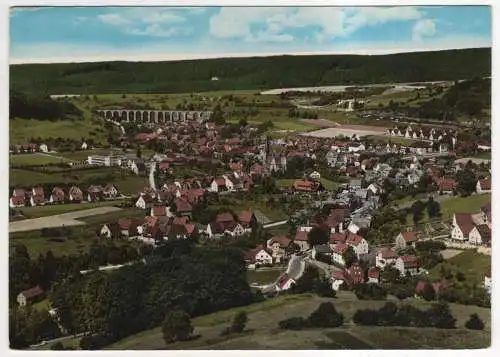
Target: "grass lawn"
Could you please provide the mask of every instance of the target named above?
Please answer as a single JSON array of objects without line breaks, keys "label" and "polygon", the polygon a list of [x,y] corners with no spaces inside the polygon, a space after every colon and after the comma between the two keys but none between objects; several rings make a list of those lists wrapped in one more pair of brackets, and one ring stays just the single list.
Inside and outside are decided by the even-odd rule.
[{"label": "grass lawn", "polygon": [[471,157],[474,157],[472,158],[486,159],[491,160],[491,151],[486,151],[479,153]]},{"label": "grass lawn", "polygon": [[32,305],[33,308],[39,311],[47,311],[50,309],[49,305],[49,301],[48,299],[44,299],[44,300],[38,302]]},{"label": "grass lawn", "polygon": [[76,182],[76,180],[71,180],[67,178],[63,177],[62,173],[60,174],[51,174],[25,170],[15,169],[9,169],[9,183],[11,186],[22,187],[31,187],[35,185],[40,184],[56,182]]},{"label": "grass lawn", "polygon": [[249,284],[253,283],[264,284],[271,283],[275,281],[286,269],[284,266],[283,269],[277,270],[278,269],[268,270],[251,270],[247,271],[247,277]]},{"label": "grass lawn", "polygon": [[19,209],[26,218],[35,218],[48,216],[61,214],[76,211],[105,206],[110,206],[121,203],[121,200],[117,200],[111,201],[77,203],[70,204],[52,205],[29,207],[25,207]]},{"label": "grass lawn", "polygon": [[[448,221],[452,218],[454,213],[478,213],[481,207],[491,200],[491,194],[483,194],[479,195],[474,195],[466,197],[457,197],[449,199],[440,203],[441,207],[442,219],[444,221]],[[420,223],[424,223],[428,222],[428,217],[426,209],[423,214],[423,217]],[[407,225],[413,225],[413,217],[411,213],[407,217]]]},{"label": "grass lawn", "polygon": [[[350,293],[341,293],[336,299],[322,298],[308,294],[300,295],[285,295],[243,307],[226,310],[193,319],[194,332],[201,335],[198,339],[172,344],[167,347],[164,343],[160,328],[144,331],[124,339],[108,347],[107,349],[220,349],[325,349],[394,348],[406,345],[410,348],[424,348],[428,346],[434,348],[469,348],[485,347],[489,346],[491,310],[482,308],[449,304],[457,322],[457,330],[445,330],[390,327],[385,328],[356,326],[352,326],[351,319],[357,309],[378,308],[384,305],[386,301],[372,301],[358,300]],[[277,329],[278,322],[289,317],[299,316],[306,317],[317,308],[320,303],[326,301],[332,302],[336,308],[345,318],[345,325],[336,329],[315,329],[300,331],[284,331]],[[221,337],[220,333],[230,322],[238,311],[245,311],[248,316],[247,331],[243,334]],[[470,331],[462,329],[470,314],[476,312],[486,323],[486,331]],[[429,307],[430,303],[412,299],[403,303],[416,305],[421,308]],[[456,345],[452,344],[453,336],[457,336],[458,341]],[[407,333],[399,330],[411,330],[411,336]],[[394,338],[393,332],[400,335],[399,339]],[[470,336],[471,342],[465,337]]]},{"label": "grass lawn", "polygon": [[254,211],[258,210],[264,215],[271,221],[275,221],[287,219],[287,215],[284,210],[278,208],[278,209],[274,206],[268,206],[267,203],[268,195],[251,196],[251,198],[245,197],[238,197],[235,195],[228,195],[220,198],[220,204],[211,206],[213,208],[227,207],[233,210],[238,215],[241,211],[249,209]]},{"label": "grass lawn", "polygon": [[70,161],[56,157],[57,155],[53,156],[40,153],[34,153],[32,154],[25,154],[11,155],[9,159],[10,165],[22,165],[37,166],[49,164],[55,164],[62,163]]},{"label": "grass lawn", "polygon": [[97,122],[89,119],[53,121],[15,118],[9,121],[10,127],[10,140],[11,144],[24,144],[28,142],[30,138],[55,138],[59,137],[67,139],[79,140],[92,137],[97,142],[104,141],[106,137],[104,127]]},{"label": "grass lawn", "polygon": [[14,235],[15,238],[11,237],[9,241],[9,250],[14,248],[17,243],[25,245],[31,257],[36,258],[40,254],[46,254],[50,249],[55,256],[72,255],[86,252],[92,243],[97,240],[96,234],[83,233],[81,236],[75,236],[70,238],[60,237],[41,237],[39,230],[34,232],[24,232]]},{"label": "grass lawn", "polygon": [[491,257],[486,255],[480,254],[472,250],[467,250],[462,253],[455,256],[442,263],[439,264],[430,270],[430,277],[437,280],[441,278],[440,273],[441,267],[444,266],[447,270],[451,270],[454,274],[460,270],[465,276],[467,283],[474,283],[479,284],[483,282],[485,273],[491,268]]},{"label": "grass lawn", "polygon": [[[72,337],[74,338],[70,338],[61,342],[65,348],[69,348],[70,347],[78,350],[79,349],[81,337]],[[39,347],[38,350],[50,350],[51,346],[58,342],[53,342]]]}]

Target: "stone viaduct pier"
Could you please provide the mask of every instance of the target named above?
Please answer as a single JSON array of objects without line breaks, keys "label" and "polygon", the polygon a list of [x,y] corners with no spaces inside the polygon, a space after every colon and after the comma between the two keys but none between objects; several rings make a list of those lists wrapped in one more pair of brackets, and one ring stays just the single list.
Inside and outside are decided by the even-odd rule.
[{"label": "stone viaduct pier", "polygon": [[117,122],[144,123],[161,123],[193,121],[192,120],[203,122],[208,121],[212,115],[212,111],[178,111],[166,110],[122,109],[100,109],[96,111],[98,115],[105,119],[109,119]]}]

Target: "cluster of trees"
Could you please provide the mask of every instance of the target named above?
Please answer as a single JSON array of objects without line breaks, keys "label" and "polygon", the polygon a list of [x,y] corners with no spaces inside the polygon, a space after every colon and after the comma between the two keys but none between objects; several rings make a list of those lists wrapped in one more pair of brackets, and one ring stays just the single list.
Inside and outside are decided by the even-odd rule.
[{"label": "cluster of trees", "polygon": [[425,211],[427,211],[427,216],[428,214],[429,219],[438,218],[441,216],[441,210],[439,202],[435,201],[431,195],[426,203],[418,200],[413,203],[411,207],[412,216],[414,224],[417,225],[422,219]]},{"label": "cluster of trees", "polygon": [[[88,275],[75,277],[62,281],[56,285],[49,296],[53,306],[58,309],[60,320],[64,327],[71,333],[85,332],[95,334],[106,344],[142,330],[160,325],[173,310],[183,310],[190,318],[233,307],[246,305],[254,301],[246,277],[246,270],[241,250],[230,248],[197,247],[189,240],[171,242],[154,250],[146,259],[146,264],[136,264],[108,273],[95,272]],[[173,336],[174,340],[180,336]]]},{"label": "cluster of trees", "polygon": [[297,118],[314,119],[318,119],[318,113],[314,111],[299,111],[298,109],[294,108],[290,108],[288,113],[288,117],[291,118]]},{"label": "cluster of trees", "polygon": [[439,303],[432,305],[428,310],[421,310],[411,305],[405,305],[399,306],[391,302],[387,302],[384,306],[379,309],[363,309],[357,310],[353,317],[353,322],[359,325],[374,326],[401,326],[424,327],[432,327],[444,329],[454,329],[456,326],[456,320],[452,314],[448,304],[444,303]]},{"label": "cluster of trees", "polygon": [[320,277],[319,273],[317,269],[311,266],[307,266],[301,278],[297,280],[295,284],[293,284],[289,291],[293,294],[314,293],[322,297],[335,297],[335,292],[332,288],[331,284],[328,279]]},{"label": "cluster of trees", "polygon": [[336,310],[333,304],[329,302],[325,302],[320,304],[316,310],[311,313],[309,317],[305,319],[301,317],[293,317],[280,321],[278,325],[281,329],[296,330],[301,330],[307,328],[333,328],[341,326],[344,322],[344,316]]},{"label": "cluster of trees", "polygon": [[[115,93],[119,92],[140,93],[183,93],[220,90],[255,89],[293,87],[334,84],[361,84],[430,81],[439,78],[443,80],[453,80],[460,78],[486,77],[491,75],[491,49],[485,48],[369,56],[343,55],[279,56],[256,58],[230,58],[146,63],[120,62],[42,65],[38,64],[16,65],[10,66],[10,84],[13,89],[29,91],[38,88],[59,93]],[[83,73],[87,82],[85,87],[81,87],[81,77]],[[211,77],[218,77],[219,81],[213,81]],[[155,78],[154,84],[148,79]]]},{"label": "cluster of trees", "polygon": [[[79,275],[79,271],[93,268],[109,264],[120,264],[137,260],[142,257],[145,253],[129,245],[117,245],[113,242],[106,242],[104,245],[94,241],[87,252],[78,255],[62,256],[56,256],[49,250],[44,254],[39,254],[37,258],[30,257],[26,247],[21,244],[17,244],[9,258],[9,297],[10,305],[14,306],[17,295],[22,291],[38,285],[45,291],[49,290],[56,282],[63,280],[72,275]],[[50,234],[51,239],[57,239],[54,234]],[[61,240],[66,238],[61,235]]]},{"label": "cluster of trees", "polygon": [[385,288],[377,284],[358,284],[353,287],[356,297],[361,300],[382,300],[386,298],[387,292]]},{"label": "cluster of trees", "polygon": [[396,210],[390,207],[385,207],[376,211],[371,222],[370,228],[365,235],[365,239],[372,244],[378,244],[391,243],[397,235],[401,232],[403,227],[406,223],[406,210]]},{"label": "cluster of trees", "polygon": [[67,119],[73,117],[77,117],[81,115],[81,111],[71,103],[67,101],[54,101],[48,96],[43,96],[39,94],[32,94],[28,95],[25,93],[13,90],[10,95],[9,119],[20,118],[44,120],[56,120]]}]

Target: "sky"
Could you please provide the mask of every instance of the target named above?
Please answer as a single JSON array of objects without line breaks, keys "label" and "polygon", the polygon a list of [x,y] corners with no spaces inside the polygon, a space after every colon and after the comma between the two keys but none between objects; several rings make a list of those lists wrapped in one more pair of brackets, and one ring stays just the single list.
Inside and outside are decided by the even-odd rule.
[{"label": "sky", "polygon": [[10,13],[10,63],[31,63],[76,62],[111,60],[148,61],[283,54],[332,54],[337,53],[374,54],[477,47],[490,47],[492,43],[492,21],[491,8],[487,6],[402,6],[379,7],[30,7],[13,7]]}]

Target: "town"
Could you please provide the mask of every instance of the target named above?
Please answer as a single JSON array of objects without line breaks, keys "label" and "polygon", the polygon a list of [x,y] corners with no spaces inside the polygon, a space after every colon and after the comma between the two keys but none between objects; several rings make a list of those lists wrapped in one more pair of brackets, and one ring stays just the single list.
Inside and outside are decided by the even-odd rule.
[{"label": "town", "polygon": [[[311,81],[268,82],[242,89],[227,83],[229,72],[194,70],[190,61],[171,62],[180,73],[197,73],[178,89],[160,90],[161,74],[151,80],[149,69],[156,63],[131,63],[137,70],[121,90],[93,79],[94,72],[115,71],[120,62],[49,64],[62,73],[58,83],[37,64],[11,66],[9,181],[9,312],[11,348],[36,350],[159,349],[259,349],[486,348],[491,342],[492,171],[491,102],[490,49],[467,49],[454,52],[423,52],[418,56],[452,56],[489,65],[469,67],[467,71],[440,69],[435,78],[408,69],[413,65],[412,54],[379,56],[389,63],[401,61],[400,82],[374,71],[375,85],[363,80],[345,80],[340,87],[307,87]],[[32,92],[26,84],[32,67],[44,83],[51,83],[50,96]],[[366,67],[379,66],[368,56],[359,56]],[[338,55],[338,66],[347,65],[352,59]],[[294,69],[308,61],[301,62],[285,59]],[[86,74],[88,87],[74,78]],[[212,60],[195,60],[200,69]],[[286,88],[274,89],[274,83],[288,83]],[[281,57],[265,57],[265,61],[280,61]]]}]

